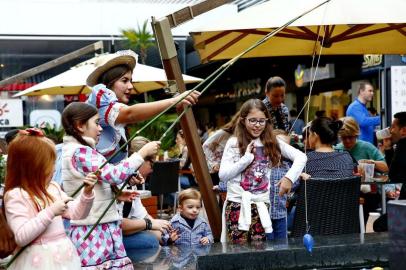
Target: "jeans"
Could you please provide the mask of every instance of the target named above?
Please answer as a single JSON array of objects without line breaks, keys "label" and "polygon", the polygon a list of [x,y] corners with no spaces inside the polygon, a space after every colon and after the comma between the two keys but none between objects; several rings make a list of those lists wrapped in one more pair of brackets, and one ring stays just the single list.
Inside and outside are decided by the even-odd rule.
[{"label": "jeans", "polygon": [[272,221],[273,232],[272,233],[266,234],[268,240],[285,239],[287,239],[287,218],[286,217],[284,218],[278,219],[274,219],[270,220]]},{"label": "jeans", "polygon": [[123,242],[126,250],[129,249],[141,249],[156,248],[159,246],[159,242],[155,235],[147,231],[142,231],[129,235],[123,235]]}]

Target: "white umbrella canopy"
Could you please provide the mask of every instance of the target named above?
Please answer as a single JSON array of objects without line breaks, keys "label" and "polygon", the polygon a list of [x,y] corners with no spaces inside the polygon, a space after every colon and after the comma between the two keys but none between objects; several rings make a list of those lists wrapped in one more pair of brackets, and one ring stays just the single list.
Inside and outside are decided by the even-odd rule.
[{"label": "white umbrella canopy", "polygon": [[[324,46],[322,54],[406,54],[406,0],[332,0],[299,19],[267,41],[244,56],[245,57],[255,57],[311,55],[315,48],[315,40],[319,38],[316,47],[317,53],[321,42],[324,36]],[[323,0],[272,0],[247,9],[230,18],[224,18],[196,29],[191,33],[197,50],[203,62],[214,60],[233,58],[265,35],[303,13],[325,1]],[[320,29],[320,37],[318,37],[318,29]],[[326,26],[326,31],[321,26]]]},{"label": "white umbrella canopy", "polygon": [[[81,63],[62,73],[14,95],[13,97],[26,96],[53,95],[73,95],[90,93],[91,89],[86,84],[86,80],[88,76],[95,68],[94,64],[96,57]],[[165,72],[163,69],[153,67],[137,63],[134,69],[132,77],[132,81],[134,88],[132,94],[138,94],[154,90],[161,89],[167,86],[167,80]],[[199,82],[203,79],[187,75],[183,75],[183,78],[186,84]]]}]

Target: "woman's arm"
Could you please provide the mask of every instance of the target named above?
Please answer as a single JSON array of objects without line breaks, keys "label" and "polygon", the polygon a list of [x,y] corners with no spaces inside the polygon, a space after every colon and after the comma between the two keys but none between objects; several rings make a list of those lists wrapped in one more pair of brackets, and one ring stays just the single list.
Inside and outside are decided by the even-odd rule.
[{"label": "woman's arm", "polygon": [[143,219],[135,219],[123,218],[122,223],[122,230],[124,235],[129,235],[142,231],[146,229],[146,221]]},{"label": "woman's arm", "polygon": [[[175,104],[179,100],[185,96],[191,91],[187,91],[176,97],[158,101],[145,103],[141,103],[129,106],[123,107],[120,109],[119,114],[116,120],[116,124],[127,124],[139,122],[147,120],[154,116],[158,114],[167,108]],[[200,93],[195,91],[187,97],[176,106],[178,110],[181,110],[184,105],[192,105],[196,104]]]}]

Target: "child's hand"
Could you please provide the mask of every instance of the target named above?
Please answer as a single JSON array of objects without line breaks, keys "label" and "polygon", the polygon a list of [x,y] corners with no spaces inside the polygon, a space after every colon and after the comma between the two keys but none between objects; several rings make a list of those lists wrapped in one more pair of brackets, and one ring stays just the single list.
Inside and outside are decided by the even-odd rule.
[{"label": "child's hand", "polygon": [[137,172],[137,173],[132,176],[131,177],[129,183],[129,185],[133,186],[135,185],[139,185],[145,183],[145,179],[144,178],[141,174]]},{"label": "child's hand", "polygon": [[282,179],[278,181],[277,185],[279,186],[279,196],[283,196],[284,194],[288,194],[290,191],[292,187],[292,181],[286,177],[282,177]]},{"label": "child's hand", "polygon": [[92,195],[94,186],[97,182],[98,180],[97,176],[93,173],[87,174],[83,181],[85,185],[84,190],[85,195],[90,196]]},{"label": "child's hand", "polygon": [[209,239],[207,238],[209,237],[202,237],[200,240],[200,244],[205,245],[210,243]]},{"label": "child's hand", "polygon": [[246,151],[246,153],[252,153],[254,148],[254,144],[255,142],[253,139],[248,145]]},{"label": "child's hand", "polygon": [[140,195],[137,191],[129,190],[123,190],[117,198],[118,201],[123,202],[132,202],[136,197]]},{"label": "child's hand", "polygon": [[157,154],[160,147],[161,142],[159,141],[152,141],[143,146],[138,152],[138,154],[140,154],[143,159],[144,157],[144,159],[149,156],[153,156]]},{"label": "child's hand", "polygon": [[171,229],[169,232],[169,238],[171,241],[173,243],[180,238],[179,237],[178,229]]},{"label": "child's hand", "polygon": [[63,200],[61,199],[56,201],[52,204],[49,206],[51,210],[55,216],[61,215],[65,214],[64,213],[68,208],[67,204],[69,201],[73,201],[73,198],[69,197]]},{"label": "child's hand", "polygon": [[301,173],[300,176],[302,179],[306,181],[311,178],[311,175],[310,175],[306,173]]}]

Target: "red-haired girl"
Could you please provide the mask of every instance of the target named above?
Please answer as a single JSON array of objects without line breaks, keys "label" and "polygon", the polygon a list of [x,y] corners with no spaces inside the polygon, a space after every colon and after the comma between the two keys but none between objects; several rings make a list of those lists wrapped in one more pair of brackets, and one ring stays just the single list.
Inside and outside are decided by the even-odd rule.
[{"label": "red-haired girl", "polygon": [[70,219],[81,219],[86,217],[91,209],[94,197],[93,188],[98,178],[93,174],[82,178],[85,185],[83,192],[75,201],[63,192],[58,184],[50,180],[53,174],[56,155],[54,143],[44,136],[40,130],[29,129],[21,132],[9,145],[4,201],[7,220],[10,227],[14,233],[16,242],[19,247],[29,245],[11,265],[9,269],[81,269],[80,259],[73,244],[65,232],[63,224],[62,217]]}]

